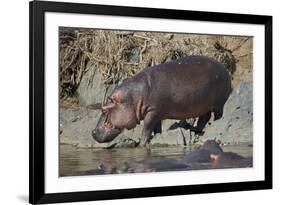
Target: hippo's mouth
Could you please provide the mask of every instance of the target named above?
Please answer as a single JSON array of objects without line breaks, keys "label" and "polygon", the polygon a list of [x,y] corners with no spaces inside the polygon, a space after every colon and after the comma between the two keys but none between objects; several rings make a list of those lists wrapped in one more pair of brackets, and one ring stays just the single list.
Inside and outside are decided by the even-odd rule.
[{"label": "hippo's mouth", "polygon": [[120,134],[123,130],[122,128],[119,128],[115,126],[110,123],[104,123],[101,127],[97,128],[94,131],[93,129],[92,135],[95,140],[100,143],[105,143],[110,142]]},{"label": "hippo's mouth", "polygon": [[111,123],[109,122],[105,122],[102,127],[106,129],[120,129],[118,128]]},{"label": "hippo's mouth", "polygon": [[122,128],[117,127],[112,124],[108,122],[105,122],[102,127],[106,130],[106,132],[112,133],[116,133],[120,134],[123,130]]}]

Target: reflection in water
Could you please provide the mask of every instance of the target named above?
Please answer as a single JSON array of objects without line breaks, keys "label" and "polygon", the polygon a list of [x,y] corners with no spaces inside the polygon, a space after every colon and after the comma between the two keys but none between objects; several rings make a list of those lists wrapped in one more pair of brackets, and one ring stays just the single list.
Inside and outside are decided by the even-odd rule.
[{"label": "reflection in water", "polygon": [[[176,160],[180,159],[185,155],[192,151],[194,149],[191,147],[157,147],[149,149],[139,148],[131,148],[109,149],[84,149],[78,148],[68,145],[60,145],[60,171],[60,176],[71,176],[87,174],[100,174],[99,169],[102,164],[110,165],[112,167],[117,167],[121,164],[125,162],[131,163],[140,162],[148,162],[152,163],[156,162],[160,162],[164,160]],[[226,152],[234,152],[242,156],[247,157],[252,157],[252,147],[245,145],[235,145],[231,146],[224,146],[223,149]],[[194,169],[212,168],[210,166],[202,164],[198,167],[192,167]],[[96,170],[96,172],[90,171],[88,170]]]}]

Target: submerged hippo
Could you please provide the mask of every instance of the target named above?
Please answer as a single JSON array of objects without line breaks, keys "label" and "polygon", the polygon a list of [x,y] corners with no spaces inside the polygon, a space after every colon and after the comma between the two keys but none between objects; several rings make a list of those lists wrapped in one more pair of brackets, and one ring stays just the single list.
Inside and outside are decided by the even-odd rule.
[{"label": "submerged hippo", "polygon": [[183,161],[186,163],[206,163],[211,162],[211,155],[217,155],[223,152],[222,148],[220,146],[216,140],[206,140],[200,148],[191,152],[183,157],[182,161]]},{"label": "submerged hippo", "polygon": [[170,159],[161,159],[156,161],[154,160],[148,159],[137,161],[131,159],[127,160],[117,163],[107,162],[103,162],[99,165],[97,169],[77,172],[76,176],[77,175],[94,175],[111,174],[134,173],[152,172],[175,171],[185,171],[190,170],[228,168],[244,168],[253,166],[253,158],[249,157],[247,158],[235,153],[231,152],[224,152],[219,143],[215,140],[206,140],[202,145],[202,146],[190,152],[183,156],[179,156],[178,158]]},{"label": "submerged hippo", "polygon": [[231,92],[231,80],[228,72],[224,66],[220,63],[211,58],[203,56],[188,56],[169,62],[150,67],[144,69],[134,76],[123,81],[121,85],[117,86],[107,100],[105,104],[102,108],[102,114],[97,124],[96,128],[92,131],[92,135],[95,140],[101,143],[111,141],[122,132],[123,129],[132,129],[143,120],[144,124],[140,145],[145,146],[150,140],[152,132],[155,134],[161,132],[161,120],[170,119],[186,120],[184,119],[199,117],[196,129],[199,131],[203,129],[210,118],[213,111],[215,120],[220,119],[223,114],[223,107]]},{"label": "submerged hippo", "polygon": [[[217,168],[225,164],[226,162],[222,160],[218,159],[222,156],[229,155],[227,152],[225,155],[219,144],[214,140],[206,140],[201,147],[177,159],[167,159],[156,161],[147,160],[135,161],[125,161],[119,164],[114,164],[114,165],[102,163],[98,168],[105,173],[110,174],[133,173],[148,172],[171,171],[189,170],[196,169],[201,169],[207,166],[207,168]],[[237,161],[236,158],[239,160],[242,158],[244,158],[237,154],[235,155],[240,157],[233,158],[234,161]],[[218,157],[215,161],[214,157]]]},{"label": "submerged hippo", "polygon": [[212,163],[212,167],[215,168],[224,168],[241,167],[252,167],[253,165],[253,158],[251,157],[246,158],[242,156],[232,152],[225,152],[217,154],[213,154],[211,155]]}]

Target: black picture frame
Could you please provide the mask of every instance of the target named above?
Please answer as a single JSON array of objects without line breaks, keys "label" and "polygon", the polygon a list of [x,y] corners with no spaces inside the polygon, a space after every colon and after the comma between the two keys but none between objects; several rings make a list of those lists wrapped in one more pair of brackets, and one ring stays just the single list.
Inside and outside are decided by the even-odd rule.
[{"label": "black picture frame", "polygon": [[[268,189],[272,189],[272,16],[207,12],[146,8],[86,4],[34,1],[29,3],[30,21],[29,23],[30,27],[29,39],[30,45],[30,71],[29,75],[30,79],[30,100],[29,115],[30,129],[29,127],[30,137],[29,150],[30,154],[29,175],[29,203],[35,204],[82,201],[100,200],[130,198],[193,194],[238,191]],[[256,24],[265,25],[265,120],[265,176],[265,180],[261,181],[255,181],[228,183],[191,185],[129,189],[98,191],[92,191],[64,193],[45,193],[45,171],[44,159],[45,155],[44,138],[45,128],[44,124],[45,114],[44,110],[45,106],[44,48],[44,24],[44,12],[78,13],[85,14],[92,14],[118,16],[144,17],[170,19],[195,20],[200,21],[237,23]]]}]

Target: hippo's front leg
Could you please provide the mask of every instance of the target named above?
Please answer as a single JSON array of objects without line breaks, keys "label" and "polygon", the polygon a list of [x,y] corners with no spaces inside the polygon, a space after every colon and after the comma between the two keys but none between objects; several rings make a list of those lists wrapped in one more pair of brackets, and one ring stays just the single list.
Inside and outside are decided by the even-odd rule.
[{"label": "hippo's front leg", "polygon": [[143,127],[141,139],[140,146],[145,147],[149,142],[151,138],[151,135],[154,130],[155,125],[159,122],[159,117],[158,119],[157,115],[155,111],[152,111],[147,113],[144,119],[144,127]]},{"label": "hippo's front leg", "polygon": [[141,148],[142,147],[148,146],[146,145],[149,143],[151,136],[153,130],[152,129],[144,128],[143,129],[140,143]]}]

